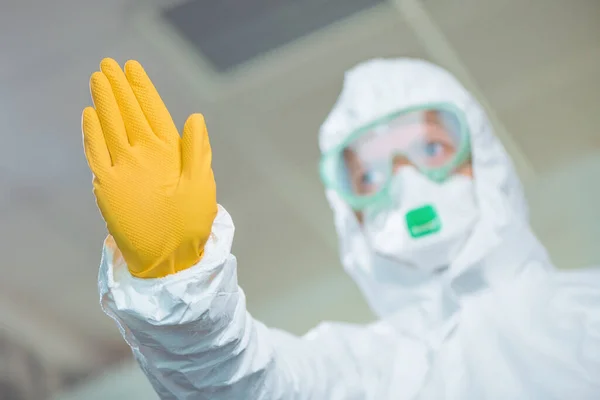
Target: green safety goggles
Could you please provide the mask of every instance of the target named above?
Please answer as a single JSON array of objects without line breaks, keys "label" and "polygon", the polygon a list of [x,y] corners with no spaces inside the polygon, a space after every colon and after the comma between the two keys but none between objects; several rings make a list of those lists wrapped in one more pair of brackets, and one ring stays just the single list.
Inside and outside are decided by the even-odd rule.
[{"label": "green safety goggles", "polygon": [[437,182],[443,182],[458,168],[470,158],[470,140],[468,126],[463,112],[450,103],[435,103],[405,109],[382,117],[354,131],[340,144],[323,155],[320,164],[320,174],[326,188],[335,190],[354,210],[361,210],[370,205],[381,204],[389,200],[389,188],[395,172],[403,166],[412,165],[430,179]]}]

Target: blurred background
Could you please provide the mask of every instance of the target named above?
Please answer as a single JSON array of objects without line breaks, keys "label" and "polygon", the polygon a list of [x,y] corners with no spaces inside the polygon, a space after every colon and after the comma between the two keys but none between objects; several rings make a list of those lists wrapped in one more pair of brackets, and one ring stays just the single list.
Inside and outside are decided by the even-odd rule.
[{"label": "blurred background", "polygon": [[239,261],[240,282],[247,294],[250,312],[268,324],[301,334],[322,319],[366,321],[372,317],[358,291],[339,265],[332,219],[318,176],[317,130],[340,92],[344,71],[359,62],[374,57],[412,56],[434,61],[454,72],[488,109],[500,137],[514,159],[530,200],[532,224],[561,269],[600,263],[600,78],[600,1],[594,0],[123,0],[0,0],[0,298],[0,400],[156,399],[148,383],[131,360],[130,353],[113,322],[100,311],[96,284],[97,268],[105,229],[92,196],[90,174],[81,149],[80,112],[89,102],[88,79],[103,57],[111,56],[122,63],[131,58],[143,62],[180,127],[191,112],[204,112],[211,136],[219,200],[233,216],[238,231],[233,249]]}]

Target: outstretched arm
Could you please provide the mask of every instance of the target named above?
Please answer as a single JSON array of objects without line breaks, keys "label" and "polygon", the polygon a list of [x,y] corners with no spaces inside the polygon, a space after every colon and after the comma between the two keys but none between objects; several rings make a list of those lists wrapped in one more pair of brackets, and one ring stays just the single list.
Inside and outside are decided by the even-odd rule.
[{"label": "outstretched arm", "polygon": [[92,76],[90,84],[94,105],[83,110],[83,128],[86,156],[94,176],[94,193],[110,234],[104,248],[99,283],[102,306],[105,312],[114,319],[155,389],[163,399],[383,399],[382,391],[387,390],[398,340],[393,332],[381,328],[323,325],[302,339],[266,327],[247,314],[244,293],[237,285],[236,260],[230,253],[234,227],[227,211],[217,206],[215,184],[211,166],[212,154],[203,117],[197,113],[189,118],[180,137],[167,109],[139,63],[127,62],[124,72],[114,60],[106,59]]},{"label": "outstretched arm", "polygon": [[237,285],[235,256],[229,254],[234,230],[230,216],[220,207],[204,257],[195,267],[160,279],[141,279],[133,277],[109,238],[105,244],[99,283],[102,307],[117,323],[143,369],[162,399],[383,399],[390,386],[397,346],[402,342],[393,332],[383,327],[360,327],[348,325],[322,325],[301,339],[280,330],[270,329],[254,319],[246,310],[244,293]]}]

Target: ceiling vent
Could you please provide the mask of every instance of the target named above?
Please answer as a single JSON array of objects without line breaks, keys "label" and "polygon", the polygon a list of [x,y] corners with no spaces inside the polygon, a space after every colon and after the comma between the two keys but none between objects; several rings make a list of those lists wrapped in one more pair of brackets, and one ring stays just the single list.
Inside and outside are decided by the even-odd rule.
[{"label": "ceiling vent", "polygon": [[205,57],[209,60],[218,72],[226,72],[256,57],[284,46],[298,39],[369,8],[385,2],[385,0],[191,0],[164,10],[163,17]]}]

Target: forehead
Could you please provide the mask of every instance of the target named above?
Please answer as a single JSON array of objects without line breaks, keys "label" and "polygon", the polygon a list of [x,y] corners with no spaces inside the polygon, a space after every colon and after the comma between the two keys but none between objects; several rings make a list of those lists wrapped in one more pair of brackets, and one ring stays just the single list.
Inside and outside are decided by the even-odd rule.
[{"label": "forehead", "polygon": [[[404,59],[390,59],[388,60],[372,60],[359,65],[346,73],[342,90],[335,105],[319,130],[319,144],[322,152],[326,152],[340,144],[359,127],[382,116],[404,109],[437,103],[451,103],[467,115],[466,103],[471,103],[470,95],[464,89],[449,73],[434,65],[420,60]],[[434,112],[426,114],[427,121],[435,123],[441,117]]]},{"label": "forehead", "polygon": [[355,150],[361,146],[380,139],[387,138],[391,136],[397,139],[402,138],[409,142],[416,137],[427,133],[432,128],[444,127],[445,118],[441,115],[442,111],[434,109],[427,109],[423,110],[415,110],[404,113],[395,113],[390,116],[384,117],[355,130],[343,143],[343,147],[349,147]]}]

